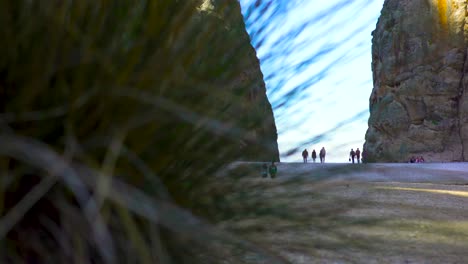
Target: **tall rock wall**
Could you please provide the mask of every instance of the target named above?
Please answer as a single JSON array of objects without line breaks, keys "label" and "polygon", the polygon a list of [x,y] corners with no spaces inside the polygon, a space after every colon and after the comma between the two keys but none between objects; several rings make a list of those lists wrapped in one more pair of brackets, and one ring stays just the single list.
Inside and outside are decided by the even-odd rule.
[{"label": "tall rock wall", "polygon": [[98,164],[104,160],[108,148],[116,138],[122,138],[124,146],[163,176],[186,175],[185,167],[196,173],[210,172],[224,163],[235,160],[253,160],[270,161],[279,159],[276,129],[272,109],[267,97],[260,65],[245,28],[239,2],[235,0],[224,1],[200,0],[175,1],[171,0],[149,1],[121,1],[117,2],[84,0],[77,2],[44,3],[40,1],[5,1],[0,4],[0,15],[2,19],[0,53],[0,129],[39,140],[59,151],[78,148],[80,153],[78,160]]},{"label": "tall rock wall", "polygon": [[366,160],[370,162],[405,162],[412,156],[422,156],[428,161],[464,161],[468,159],[468,78],[465,73],[467,69],[467,2],[459,0],[386,0],[373,35],[372,64],[374,85],[369,103],[370,115],[364,148]]},{"label": "tall rock wall", "polygon": [[240,128],[245,129],[243,135],[239,137],[239,152],[242,154],[240,158],[246,160],[275,161],[279,161],[279,156],[277,142],[277,132],[271,104],[266,96],[266,89],[256,52],[250,43],[250,38],[246,30],[238,0],[206,0],[205,3],[210,2],[211,4],[207,6],[207,13],[213,18],[221,18],[218,28],[217,42],[222,51],[216,56],[218,60],[224,56],[230,56],[230,61],[225,70],[232,71],[233,75],[226,80],[218,79],[219,86],[228,90],[232,94],[240,96],[239,100],[233,100],[232,106],[229,110],[229,119],[235,119],[237,124]]}]

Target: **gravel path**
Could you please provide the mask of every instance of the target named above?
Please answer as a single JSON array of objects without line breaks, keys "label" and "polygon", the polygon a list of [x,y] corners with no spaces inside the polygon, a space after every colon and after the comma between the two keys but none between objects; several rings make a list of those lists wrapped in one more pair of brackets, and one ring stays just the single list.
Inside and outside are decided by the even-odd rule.
[{"label": "gravel path", "polygon": [[313,163],[278,163],[279,178],[286,179],[290,179],[293,177],[309,177],[312,179],[319,177],[336,177],[348,179],[367,181],[405,182],[422,183],[459,184],[468,184],[468,163],[421,163],[417,164],[401,163],[350,164],[338,163],[327,163],[323,164]]},{"label": "gravel path", "polygon": [[[289,205],[284,210],[306,216],[308,221],[298,226],[281,218],[267,218],[266,223],[263,219],[239,221],[231,224],[247,225],[250,229],[259,231],[248,235],[250,239],[279,254],[293,263],[452,263],[468,263],[468,163],[381,164],[340,164],[336,163],[324,164],[278,163],[278,179],[260,179],[260,163],[238,163],[231,166],[237,169],[239,165],[250,167],[252,172],[245,179],[246,185],[253,184],[260,187],[266,197],[273,197],[263,200],[272,206],[278,203]],[[296,179],[306,179],[306,181],[293,181]]]}]

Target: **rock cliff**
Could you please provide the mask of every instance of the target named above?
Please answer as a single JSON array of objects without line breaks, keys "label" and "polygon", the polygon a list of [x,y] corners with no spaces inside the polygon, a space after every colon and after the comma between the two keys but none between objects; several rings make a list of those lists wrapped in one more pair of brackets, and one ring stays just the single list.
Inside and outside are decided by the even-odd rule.
[{"label": "rock cliff", "polygon": [[[211,0],[204,3],[210,2],[212,4],[207,9],[208,15],[213,17],[221,18],[217,35],[216,43],[219,43],[217,59],[228,56],[230,59],[229,65],[225,70],[234,72],[233,76],[226,79],[218,78],[217,83],[229,91],[235,100],[231,103],[232,107],[227,112],[230,120],[234,119],[237,126],[246,130],[238,141],[241,158],[247,160],[279,161],[279,156],[277,142],[277,131],[271,105],[266,96],[266,89],[256,52],[250,43],[250,38],[245,28],[239,2],[236,0]],[[212,52],[212,47],[208,47]],[[215,24],[218,24],[215,18]]]},{"label": "rock cliff", "polygon": [[468,157],[468,78],[466,72],[468,24],[467,5],[466,1],[456,0],[386,0],[373,35],[372,50],[373,89],[369,101],[370,115],[364,148],[366,160],[370,162],[405,162],[412,156],[424,156],[427,161],[466,161]]}]

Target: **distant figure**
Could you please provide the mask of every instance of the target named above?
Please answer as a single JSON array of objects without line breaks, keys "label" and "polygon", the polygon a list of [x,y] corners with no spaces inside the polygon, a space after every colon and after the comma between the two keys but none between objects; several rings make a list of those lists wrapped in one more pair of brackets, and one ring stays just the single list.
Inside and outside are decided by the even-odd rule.
[{"label": "distant figure", "polygon": [[358,165],[360,163],[361,153],[358,147],[357,150],[355,152],[357,160]]},{"label": "distant figure", "polygon": [[263,163],[262,166],[262,170],[261,172],[262,178],[267,178],[268,176],[268,167],[267,163]]},{"label": "distant figure", "polygon": [[273,160],[271,164],[269,167],[269,171],[271,178],[275,178],[277,173],[277,168]]},{"label": "distant figure", "polygon": [[320,162],[322,163],[326,162],[325,161],[326,152],[324,147],[321,148],[323,149],[321,149],[319,154],[320,158]]},{"label": "distant figure", "polygon": [[413,156],[412,156],[409,161],[409,163],[415,163],[416,162],[416,158]]},{"label": "distant figure", "polygon": [[312,152],[311,156],[313,160],[314,164],[316,161],[316,159],[317,155],[315,150],[315,148]]},{"label": "distant figure", "polygon": [[354,150],[352,148],[349,155],[350,155],[350,162],[352,160],[353,165],[355,162],[355,158],[356,154]]},{"label": "distant figure", "polygon": [[308,156],[309,154],[307,150],[308,149],[304,149],[303,153],[302,151],[303,162],[306,163],[307,163]]},{"label": "distant figure", "polygon": [[415,162],[418,163],[424,163],[424,158],[421,156],[417,157],[416,156]]}]

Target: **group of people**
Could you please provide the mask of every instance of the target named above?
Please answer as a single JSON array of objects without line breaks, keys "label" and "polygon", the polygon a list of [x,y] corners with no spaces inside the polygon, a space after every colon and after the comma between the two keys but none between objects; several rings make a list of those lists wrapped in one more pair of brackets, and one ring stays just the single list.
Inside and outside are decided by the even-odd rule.
[{"label": "group of people", "polygon": [[349,161],[350,161],[354,164],[356,160],[359,165],[361,158],[361,152],[358,147],[355,152],[352,148],[349,155]]},{"label": "group of people", "polygon": [[[354,148],[353,150],[352,148],[349,155],[349,161],[353,163],[354,164],[355,162],[360,163],[361,161],[361,152],[358,147],[355,152]],[[325,162],[326,151],[324,147],[323,146],[319,153],[320,162],[323,163]],[[308,162],[309,153],[307,149],[304,149],[302,153],[303,160],[304,164]],[[310,155],[314,163],[316,162],[317,155],[315,149],[314,149]]]},{"label": "group of people", "polygon": [[[323,146],[319,153],[320,162],[323,163],[325,162],[326,151],[324,147]],[[308,161],[309,154],[307,150],[308,149],[304,149],[302,153],[303,161],[305,163],[309,162]],[[316,162],[317,155],[315,150],[314,148],[311,154],[311,157],[314,163]]]},{"label": "group of people", "polygon": [[409,163],[424,163],[425,161],[423,157],[423,156],[416,157],[412,156],[409,161]]},{"label": "group of people", "polygon": [[269,173],[271,178],[275,178],[277,173],[277,167],[275,163],[276,162],[272,162],[268,167],[267,163],[263,163],[262,168],[262,176],[263,178],[267,178]]},{"label": "group of people", "polygon": [[[263,163],[262,166],[262,178],[267,178],[269,174],[271,178],[275,178],[277,174],[277,167],[274,161],[270,165]],[[353,163],[357,162],[359,164],[361,161],[361,152],[358,147],[356,150],[352,149],[349,154],[349,161]],[[419,157],[412,156],[409,161],[409,163],[421,163],[425,162],[423,156],[417,156]],[[319,153],[320,162],[323,163],[325,162],[326,151],[323,146]],[[304,164],[308,162],[309,153],[305,148],[302,153],[303,160]],[[314,148],[310,156],[315,164],[317,155]]]}]

